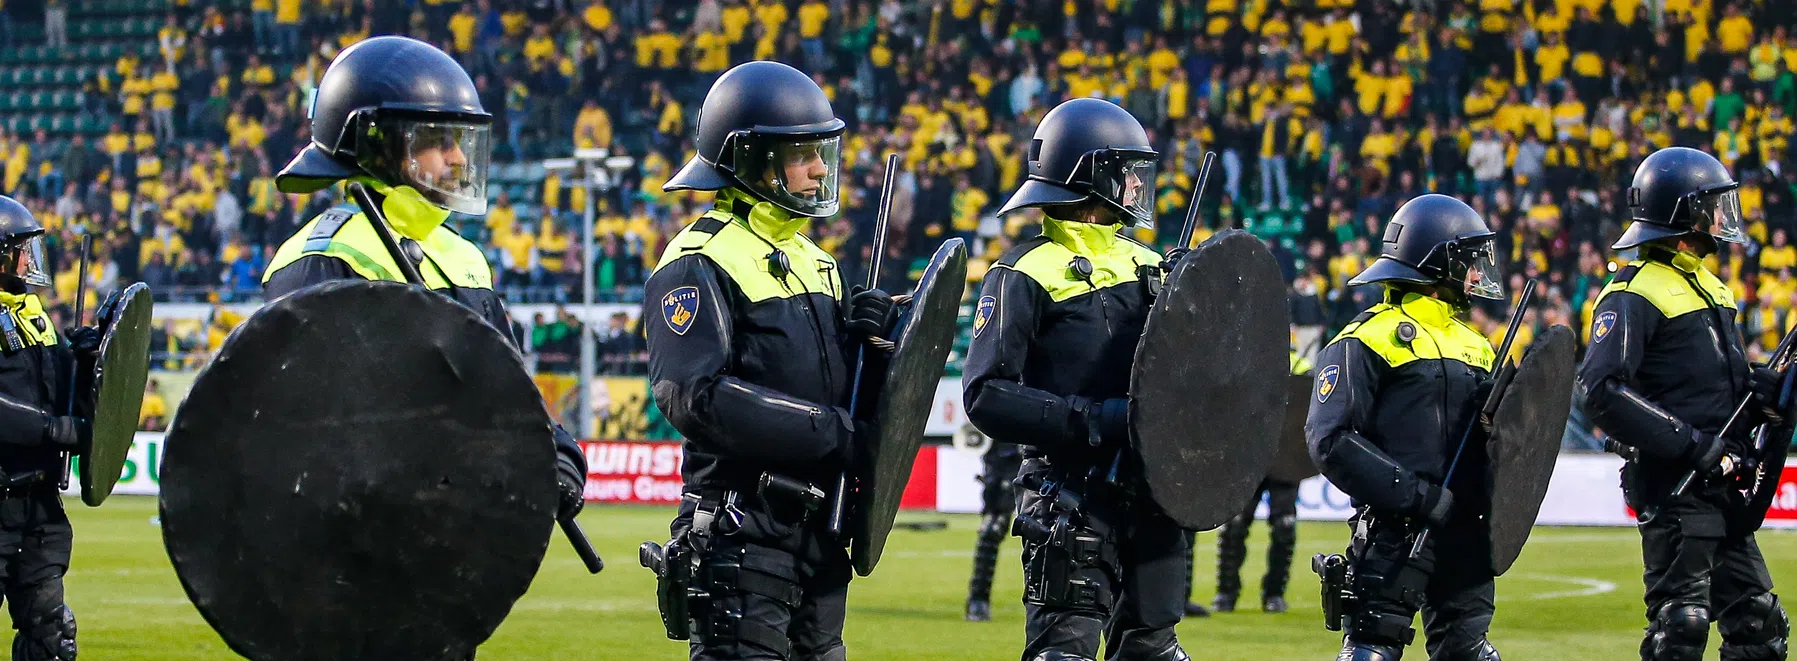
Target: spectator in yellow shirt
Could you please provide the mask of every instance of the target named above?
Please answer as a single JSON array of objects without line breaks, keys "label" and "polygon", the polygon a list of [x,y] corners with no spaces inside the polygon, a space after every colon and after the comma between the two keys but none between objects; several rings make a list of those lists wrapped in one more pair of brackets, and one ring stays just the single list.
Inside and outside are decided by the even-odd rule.
[{"label": "spectator in yellow shirt", "polygon": [[1717,45],[1723,53],[1732,56],[1744,55],[1748,50],[1753,39],[1754,27],[1751,20],[1742,14],[1737,5],[1729,4],[1724,13],[1725,17],[1718,24],[1716,30]]},{"label": "spectator in yellow shirt", "polygon": [[150,86],[153,91],[151,106],[151,118],[155,132],[163,142],[173,142],[175,137],[172,113],[175,106],[175,94],[180,84],[179,78],[171,70],[164,70],[153,76],[150,81]]},{"label": "spectator in yellow shirt", "polygon": [[800,44],[805,54],[807,69],[814,71],[822,69],[826,61],[823,38],[824,27],[830,16],[829,5],[821,0],[808,0],[800,6],[798,12]]},{"label": "spectator in yellow shirt", "polygon": [[989,196],[982,190],[973,187],[967,174],[962,174],[957,179],[951,201],[954,216],[952,224],[956,233],[965,239],[971,241],[978,228],[984,210],[990,201]]},{"label": "spectator in yellow shirt", "polygon": [[748,27],[753,18],[750,8],[741,0],[725,0],[725,5],[721,12],[721,22],[724,34],[730,43],[734,44],[743,40],[747,32]]},{"label": "spectator in yellow shirt", "polygon": [[693,52],[692,69],[700,73],[716,75],[720,73],[730,65],[729,51],[730,43],[723,34],[712,32],[704,32],[695,36],[692,42]]},{"label": "spectator in yellow shirt", "polygon": [[[477,25],[477,17],[472,3],[463,3],[459,10],[448,20],[448,28],[451,34],[451,45],[454,52],[462,55],[471,54],[474,49],[474,38]],[[602,6],[604,3],[595,3]]]},{"label": "spectator in yellow shirt", "polygon": [[301,5],[303,0],[274,0],[275,6],[274,24],[275,40],[275,52],[284,56],[298,54],[301,50],[299,35],[301,20]]},{"label": "spectator in yellow shirt", "polygon": [[1560,33],[1546,33],[1544,41],[1535,51],[1534,60],[1538,73],[1538,82],[1545,83],[1550,83],[1561,80],[1564,76],[1566,64],[1571,57],[1570,51],[1562,41]]},{"label": "spectator in yellow shirt", "polygon": [[262,62],[257,54],[250,54],[240,79],[245,88],[253,90],[265,89],[273,85],[276,77],[272,67]]},{"label": "spectator in yellow shirt", "polygon": [[639,68],[664,71],[674,69],[678,64],[679,39],[667,31],[665,22],[660,19],[650,21],[649,30],[635,38],[636,63]]},{"label": "spectator in yellow shirt", "polygon": [[1762,273],[1774,273],[1782,269],[1797,268],[1797,248],[1790,245],[1787,230],[1781,227],[1773,230],[1771,236],[1771,245],[1762,249],[1759,258],[1759,268]]},{"label": "spectator in yellow shirt", "polygon": [[140,66],[135,76],[126,80],[119,90],[123,98],[121,112],[128,117],[136,117],[142,114],[145,106],[145,98],[154,90],[151,81],[152,75],[148,66]]},{"label": "spectator in yellow shirt", "polygon": [[556,49],[554,39],[549,35],[549,25],[539,24],[533,26],[531,35],[524,45],[522,52],[527,62],[536,66],[540,66],[547,60],[555,55]]},{"label": "spectator in yellow shirt", "polygon": [[600,148],[608,148],[612,145],[613,127],[609,113],[598,104],[597,100],[589,98],[584,102],[575,122],[574,142],[577,148],[583,149]]}]

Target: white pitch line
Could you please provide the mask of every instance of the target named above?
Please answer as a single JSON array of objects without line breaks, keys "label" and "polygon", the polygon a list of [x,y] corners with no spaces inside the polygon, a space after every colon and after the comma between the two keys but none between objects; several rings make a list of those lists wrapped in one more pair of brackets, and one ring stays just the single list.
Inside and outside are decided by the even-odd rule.
[{"label": "white pitch line", "polygon": [[[1590,578],[1534,573],[1524,573],[1517,576],[1537,580],[1567,583],[1585,586],[1581,589],[1575,590],[1537,593],[1516,597],[1520,600],[1543,600],[1592,596],[1613,592],[1618,588],[1613,582]],[[1498,601],[1504,600],[1500,595]]]}]

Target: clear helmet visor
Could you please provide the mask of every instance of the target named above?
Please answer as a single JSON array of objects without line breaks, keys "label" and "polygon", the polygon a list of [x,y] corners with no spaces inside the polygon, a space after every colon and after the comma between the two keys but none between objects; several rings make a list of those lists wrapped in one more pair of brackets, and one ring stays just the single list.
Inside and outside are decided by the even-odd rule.
[{"label": "clear helmet visor", "polygon": [[1125,215],[1126,223],[1137,227],[1154,228],[1154,207],[1157,160],[1155,154],[1136,152],[1111,152],[1098,154],[1093,160],[1092,193],[1117,205]]},{"label": "clear helmet visor", "polygon": [[1698,228],[1719,240],[1739,244],[1746,242],[1745,225],[1737,188],[1717,193],[1698,196],[1695,206]]},{"label": "clear helmet visor", "polygon": [[42,235],[35,235],[18,242],[5,245],[0,255],[0,267],[6,274],[21,278],[28,286],[43,287],[52,287],[52,281],[46,269],[47,264]]},{"label": "clear helmet visor", "polygon": [[750,139],[738,141],[737,176],[752,194],[797,215],[819,218],[834,216],[839,208],[840,135],[793,141],[761,141]]},{"label": "clear helmet visor", "polygon": [[478,123],[401,119],[388,122],[385,131],[398,181],[386,182],[395,185],[409,185],[415,188],[428,200],[444,209],[471,215],[485,215],[487,208],[486,188],[490,155],[491,125]]},{"label": "clear helmet visor", "polygon": [[1468,262],[1464,277],[1465,293],[1470,296],[1496,300],[1504,300],[1504,291],[1495,253],[1489,241],[1477,249]]}]

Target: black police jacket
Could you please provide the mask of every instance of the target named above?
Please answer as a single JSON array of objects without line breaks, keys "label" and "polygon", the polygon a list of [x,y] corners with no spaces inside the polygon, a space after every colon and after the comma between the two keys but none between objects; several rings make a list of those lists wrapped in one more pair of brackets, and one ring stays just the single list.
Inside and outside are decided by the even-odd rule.
[{"label": "black police jacket", "polygon": [[793,216],[769,203],[759,203],[732,188],[718,194],[716,206],[671,239],[646,286],[643,318],[648,346],[651,394],[670,422],[685,438],[683,474],[688,490],[704,487],[752,489],[762,472],[772,472],[820,484],[845,468],[844,459],[854,439],[854,418],[850,413],[852,343],[843,330],[838,305],[844,293],[834,259],[798,231],[809,219]]},{"label": "black police jacket", "polygon": [[1160,256],[1151,249],[1117,234],[1121,225],[1099,225],[1046,218],[1042,234],[1012,247],[994,264],[983,280],[964,375],[964,408],[972,424],[994,441],[1022,445],[1025,457],[1047,457],[1052,464],[1075,470],[1112,461],[1118,448],[1093,447],[1083,409],[1092,402],[1127,396],[1133,361],[1151,303],[1150,282],[1158,284]]},{"label": "black police jacket", "polygon": [[[48,427],[52,418],[68,414],[69,381],[75,374],[72,349],[59,336],[37,295],[0,292],[0,333],[5,338],[0,344],[0,472],[10,476],[40,469],[50,481],[59,478],[62,470],[60,450],[47,445]],[[93,403],[90,395],[77,398],[73,414],[91,419]],[[78,389],[82,393],[91,393],[91,372]]]},{"label": "black police jacket", "polygon": [[[1311,457],[1328,480],[1361,504],[1384,512],[1405,515],[1422,514],[1430,493],[1441,485],[1456,450],[1478,409],[1481,384],[1491,372],[1495,353],[1485,337],[1459,320],[1454,306],[1432,297],[1388,290],[1386,300],[1360,314],[1320,353],[1305,431]],[[1475,436],[1448,486],[1465,511],[1476,511],[1486,492],[1482,437]]]},{"label": "black police jacket", "polygon": [[[367,216],[352,204],[332,208],[311,220],[282,244],[264,277],[264,294],[270,300],[318,283],[346,279],[406,281],[396,261],[380,240]],[[492,288],[491,270],[479,248],[443,225],[418,218],[410,229],[423,240],[413,241],[403,232],[395,232],[395,240],[418,249],[423,258],[414,263],[428,288],[450,297],[477,313],[517,348],[520,344],[502,300]],[[588,473],[585,457],[577,441],[562,427],[556,424],[554,436],[557,447],[559,469],[565,474],[584,476]],[[389,222],[406,226],[408,219],[395,216],[396,206],[387,204]]]},{"label": "black police jacket", "polygon": [[[1750,389],[1750,368],[1735,321],[1737,313],[1731,290],[1705,268],[1697,256],[1650,245],[1642,250],[1642,258],[1619,271],[1602,293],[1594,309],[1590,341],[1577,381],[1587,414],[1611,437],[1640,451],[1640,461],[1629,464],[1645,480],[1645,495],[1663,497],[1683,474],[1696,467],[1692,455],[1701,452],[1693,433],[1719,434],[1731,414]],[[1747,431],[1758,420],[1740,420],[1724,439],[1737,450],[1743,447]]]}]

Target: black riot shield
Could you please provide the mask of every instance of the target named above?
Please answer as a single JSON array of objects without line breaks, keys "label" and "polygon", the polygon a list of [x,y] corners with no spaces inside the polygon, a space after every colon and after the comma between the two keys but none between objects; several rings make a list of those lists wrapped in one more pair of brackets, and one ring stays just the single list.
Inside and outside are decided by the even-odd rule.
[{"label": "black riot shield", "polygon": [[124,290],[111,308],[102,311],[104,328],[94,379],[94,405],[91,447],[78,457],[79,481],[83,503],[97,507],[109,497],[120,477],[135,435],[149,371],[149,349],[152,309],[152,297],[147,284],[135,283]]},{"label": "black riot shield", "polygon": [[1239,230],[1227,230],[1212,237],[1174,265],[1152,307],[1134,361],[1130,387],[1132,434],[1151,498],[1183,528],[1201,531],[1216,528],[1231,519],[1266,474],[1278,449],[1279,422],[1286,413],[1289,372],[1289,321],[1281,272],[1267,248],[1254,236]]},{"label": "black riot shield", "polygon": [[1500,576],[1513,564],[1528,538],[1548,488],[1571,409],[1575,369],[1575,340],[1571,329],[1557,324],[1535,341],[1516,368],[1515,375],[1500,397],[1487,442],[1491,496],[1490,534],[1493,572]]},{"label": "black riot shield", "polygon": [[854,501],[854,527],[851,533],[851,558],[856,572],[867,577],[880,559],[923,438],[923,434],[936,389],[946,367],[946,359],[956,334],[959,304],[966,287],[966,248],[961,238],[946,241],[933,255],[902,314],[892,338],[896,346],[889,358],[883,387],[876,405],[877,438],[864,470],[859,473]]},{"label": "black riot shield", "polygon": [[1309,411],[1309,397],[1313,387],[1313,381],[1311,375],[1292,375],[1286,387],[1287,405],[1279,434],[1279,447],[1268,476],[1276,482],[1297,483],[1321,473],[1310,457],[1304,431]]},{"label": "black riot shield", "polygon": [[319,661],[349,659],[400,659],[460,661],[491,635],[536,575],[554,526],[557,501],[551,419],[519,356],[502,336],[473,312],[444,296],[401,283],[336,280],[271,301],[235,330],[195,382],[167,437],[161,485],[161,521],[166,549],[188,597],[233,651],[254,661]]}]

